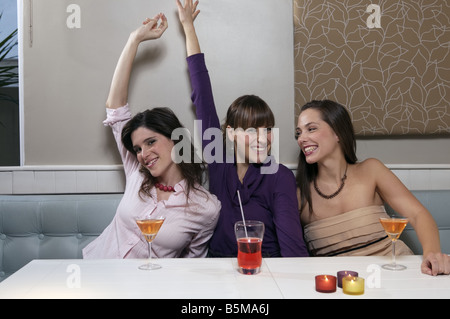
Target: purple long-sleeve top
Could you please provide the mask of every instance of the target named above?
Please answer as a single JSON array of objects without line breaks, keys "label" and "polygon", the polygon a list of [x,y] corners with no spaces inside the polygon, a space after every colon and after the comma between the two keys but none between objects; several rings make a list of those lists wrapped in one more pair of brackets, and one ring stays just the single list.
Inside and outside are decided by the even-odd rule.
[{"label": "purple long-sleeve top", "polygon": [[[234,223],[242,218],[237,190],[239,191],[246,220],[259,220],[265,223],[265,231],[262,247],[262,253],[264,257],[300,257],[309,256],[304,240],[298,210],[296,191],[296,184],[294,174],[286,167],[280,164],[274,174],[261,174],[262,165],[254,164],[250,165],[243,179],[243,183],[239,180],[235,163],[223,161],[208,162],[209,176],[209,191],[216,195],[221,202],[222,206],[218,222],[209,245],[209,255],[227,257],[237,256],[237,245],[234,232]],[[196,108],[197,119],[202,121],[202,136],[207,128],[220,128],[220,124],[215,107],[209,75],[205,63],[204,54],[191,55],[187,59],[192,88],[192,100]],[[204,148],[212,141],[202,138]]]}]

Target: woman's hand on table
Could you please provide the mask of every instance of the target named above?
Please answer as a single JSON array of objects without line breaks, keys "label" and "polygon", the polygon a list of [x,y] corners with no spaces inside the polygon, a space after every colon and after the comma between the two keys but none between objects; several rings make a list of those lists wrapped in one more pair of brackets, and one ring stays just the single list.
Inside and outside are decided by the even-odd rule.
[{"label": "woman's hand on table", "polygon": [[424,255],[422,263],[421,268],[422,273],[434,276],[439,275],[446,275],[450,274],[450,256],[446,254],[440,253],[429,253]]}]

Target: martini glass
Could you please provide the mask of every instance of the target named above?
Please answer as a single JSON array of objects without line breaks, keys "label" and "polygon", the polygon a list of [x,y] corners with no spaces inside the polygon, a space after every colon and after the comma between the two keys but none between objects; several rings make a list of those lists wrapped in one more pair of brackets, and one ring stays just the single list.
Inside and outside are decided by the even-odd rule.
[{"label": "martini glass", "polygon": [[398,217],[389,217],[385,218],[380,218],[380,221],[385,231],[391,240],[392,242],[392,263],[384,265],[381,267],[388,270],[392,270],[396,271],[399,270],[403,270],[407,268],[406,266],[397,264],[396,262],[395,249],[395,245],[397,240],[406,226],[408,222],[408,218]]},{"label": "martini glass", "polygon": [[155,218],[136,219],[137,224],[145,238],[148,244],[149,258],[147,263],[140,266],[139,265],[139,269],[146,270],[152,270],[161,268],[161,266],[157,264],[152,263],[152,253],[151,246],[152,242],[156,236],[163,223],[165,219],[164,217],[159,217]]}]

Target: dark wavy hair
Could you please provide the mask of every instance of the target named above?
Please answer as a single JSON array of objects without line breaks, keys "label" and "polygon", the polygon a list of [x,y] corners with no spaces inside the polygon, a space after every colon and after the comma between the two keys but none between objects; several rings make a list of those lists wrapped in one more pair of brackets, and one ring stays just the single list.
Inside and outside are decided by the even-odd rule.
[{"label": "dark wavy hair", "polygon": [[[173,130],[184,127],[171,109],[162,107],[159,107],[141,112],[137,114],[127,122],[122,131],[121,138],[123,144],[127,150],[136,156],[131,137],[132,133],[139,127],[144,127],[165,136],[171,140]],[[196,154],[193,144],[190,142],[190,161],[177,163],[186,182],[187,186],[187,198],[192,189],[199,189],[197,185],[202,185],[206,176],[206,165]],[[144,175],[144,179],[140,188],[139,194],[142,199],[144,195],[150,196],[150,190],[157,181],[145,167],[141,167],[140,172]],[[181,140],[174,140],[175,145],[181,141]]]},{"label": "dark wavy hair", "polygon": [[[339,143],[347,163],[352,164],[357,163],[356,148],[356,142],[353,125],[349,114],[345,107],[335,101],[327,100],[314,100],[304,105],[301,109],[300,114],[305,110],[310,109],[318,110],[321,114],[322,120],[326,122],[333,130],[339,139]],[[300,190],[300,213],[308,203],[310,214],[313,214],[313,207],[311,198],[310,185],[316,178],[318,174],[318,168],[317,163],[308,164],[304,154],[300,149],[296,178],[297,185]]]}]

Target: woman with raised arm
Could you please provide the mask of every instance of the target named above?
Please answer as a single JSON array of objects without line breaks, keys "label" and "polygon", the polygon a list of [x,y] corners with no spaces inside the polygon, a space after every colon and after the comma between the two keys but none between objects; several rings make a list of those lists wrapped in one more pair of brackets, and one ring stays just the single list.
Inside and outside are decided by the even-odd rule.
[{"label": "woman with raised arm", "polygon": [[[358,162],[356,155],[356,143],[353,126],[348,112],[342,105],[330,100],[312,101],[303,106],[300,113],[296,130],[296,137],[300,150],[297,178],[300,213],[306,241],[313,256],[391,255],[391,242],[380,223],[380,217],[387,217],[384,204],[388,203],[396,212],[409,219],[409,223],[413,226],[423,247],[423,260],[421,268],[423,273],[433,275],[450,273],[450,256],[441,253],[438,229],[434,220],[428,211],[387,167],[378,160],[373,158]],[[401,241],[397,241],[397,254],[412,254],[411,250]]]},{"label": "woman with raised arm", "polygon": [[[166,16],[159,14],[152,19],[146,19],[141,27],[131,33],[116,66],[106,104],[107,118],[103,124],[111,126],[123,162],[126,179],[126,185],[124,194],[113,220],[100,236],[83,249],[83,258],[148,258],[147,244],[134,219],[150,217],[165,217],[164,223],[152,244],[152,255],[159,257],[205,257],[207,253],[207,245],[218,219],[220,208],[220,201],[201,186],[204,167],[202,163],[175,163],[171,156],[171,151],[176,142],[171,139],[172,131],[183,126],[175,115],[169,108],[156,108],[139,113],[132,117],[128,104],[128,86],[133,63],[140,43],[149,40],[158,39],[168,27]],[[193,147],[190,153],[194,154]]]},{"label": "woman with raised arm", "polygon": [[[229,107],[223,130],[223,148],[215,152],[224,152],[223,158],[208,162],[210,181],[210,191],[218,197],[222,204],[220,217],[209,246],[209,257],[231,257],[237,255],[237,245],[234,233],[234,223],[242,218],[240,204],[241,200],[245,218],[263,221],[265,225],[265,232],[262,245],[262,253],[263,257],[290,256],[309,256],[304,242],[297,207],[295,179],[291,171],[283,165],[275,165],[276,169],[271,170],[274,160],[269,154],[272,140],[271,130],[274,125],[274,117],[270,108],[261,98],[251,95],[238,97]],[[196,108],[197,118],[202,121],[202,133],[211,128],[220,129],[220,124],[215,107],[210,80],[193,22],[199,13],[197,9],[198,1],[186,0],[183,5],[180,0],[176,0],[180,19],[186,38],[187,59],[192,88],[192,99]],[[227,156],[226,144],[231,144],[234,150],[231,154],[231,160]],[[203,141],[203,148],[207,145],[207,141]]]}]

